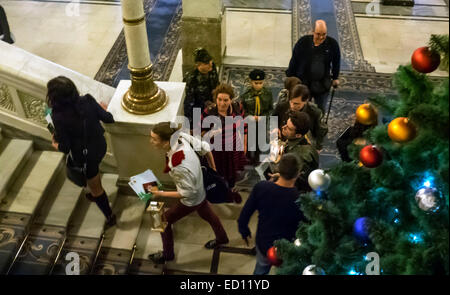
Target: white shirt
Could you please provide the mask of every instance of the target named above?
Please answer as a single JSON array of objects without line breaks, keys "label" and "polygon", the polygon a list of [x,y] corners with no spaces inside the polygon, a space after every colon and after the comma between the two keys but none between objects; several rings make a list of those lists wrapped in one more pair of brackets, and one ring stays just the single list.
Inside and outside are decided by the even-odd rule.
[{"label": "white shirt", "polygon": [[[202,156],[207,154],[210,150],[209,144],[194,137],[186,133],[180,132],[178,141],[167,154],[168,159],[169,174],[172,178],[177,188],[177,190],[183,198],[180,200],[182,204],[191,207],[198,205],[205,199],[206,193],[204,189],[203,178],[200,161],[196,153],[191,146],[200,147],[198,153]],[[174,167],[173,160],[180,157],[180,156],[185,158],[179,164]],[[172,156],[177,153],[178,153],[176,157]]]}]

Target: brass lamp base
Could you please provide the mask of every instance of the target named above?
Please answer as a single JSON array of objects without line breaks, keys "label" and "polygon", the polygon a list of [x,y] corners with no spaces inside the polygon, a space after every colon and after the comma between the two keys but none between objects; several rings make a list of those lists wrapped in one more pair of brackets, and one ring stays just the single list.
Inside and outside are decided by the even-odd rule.
[{"label": "brass lamp base", "polygon": [[167,105],[168,99],[165,92],[156,85],[152,79],[152,65],[142,69],[137,69],[129,67],[131,75],[131,82],[132,84],[128,91],[124,94],[122,101],[122,107],[128,112],[139,115],[145,115],[155,113],[163,109]]}]

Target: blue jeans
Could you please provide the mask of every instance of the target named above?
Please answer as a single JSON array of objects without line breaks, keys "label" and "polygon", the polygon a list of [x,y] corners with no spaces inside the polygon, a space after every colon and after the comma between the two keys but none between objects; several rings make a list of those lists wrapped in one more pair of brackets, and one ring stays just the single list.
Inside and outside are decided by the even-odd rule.
[{"label": "blue jeans", "polygon": [[256,245],[256,264],[255,269],[253,274],[256,275],[265,275],[269,274],[271,267],[272,266],[269,261],[263,253],[262,254]]},{"label": "blue jeans", "polygon": [[322,111],[325,116],[326,116],[326,108],[328,100],[329,94],[329,92],[325,92],[327,93],[319,94],[312,94],[313,99],[314,97],[314,102]]}]

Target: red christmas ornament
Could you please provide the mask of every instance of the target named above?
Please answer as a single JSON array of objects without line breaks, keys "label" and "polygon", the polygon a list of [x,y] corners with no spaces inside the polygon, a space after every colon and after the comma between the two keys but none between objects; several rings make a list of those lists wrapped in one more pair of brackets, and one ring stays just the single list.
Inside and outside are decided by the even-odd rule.
[{"label": "red christmas ornament", "polygon": [[417,71],[421,73],[430,73],[434,71],[439,67],[440,61],[440,55],[437,53],[433,52],[427,47],[422,47],[415,50],[411,58],[412,67]]},{"label": "red christmas ornament", "polygon": [[372,168],[376,167],[380,165],[383,159],[382,153],[381,152],[376,146],[372,145],[367,145],[369,146],[366,146],[360,151],[359,158],[365,167]]},{"label": "red christmas ornament", "polygon": [[270,263],[275,266],[278,266],[282,264],[282,260],[278,258],[276,251],[277,251],[277,248],[273,246],[274,247],[269,248],[266,255]]}]

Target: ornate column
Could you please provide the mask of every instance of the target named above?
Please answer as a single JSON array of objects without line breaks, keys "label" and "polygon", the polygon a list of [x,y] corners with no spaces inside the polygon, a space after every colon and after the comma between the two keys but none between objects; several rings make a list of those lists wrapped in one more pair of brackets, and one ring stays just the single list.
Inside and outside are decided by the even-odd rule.
[{"label": "ornate column", "polygon": [[164,91],[155,84],[152,78],[152,65],[150,57],[147,34],[144,8],[142,0],[122,0],[122,11],[124,26],[124,31],[129,62],[128,66],[131,76],[131,85],[129,89],[122,98],[122,105],[125,110],[131,113],[141,115],[149,114],[157,112],[164,108],[168,99]]},{"label": "ornate column", "polygon": [[103,124],[110,135],[112,149],[116,160],[119,177],[118,184],[120,191],[134,195],[128,184],[130,177],[151,168],[157,178],[167,187],[174,185],[169,175],[163,173],[165,165],[165,154],[150,144],[150,132],[154,125],[160,122],[168,121],[175,122],[182,112],[185,84],[181,82],[170,82],[152,81],[152,66],[150,57],[143,5],[143,0],[122,0],[124,27],[131,80],[121,80],[118,85],[108,105],[108,111],[112,113],[116,122],[115,124]]}]

